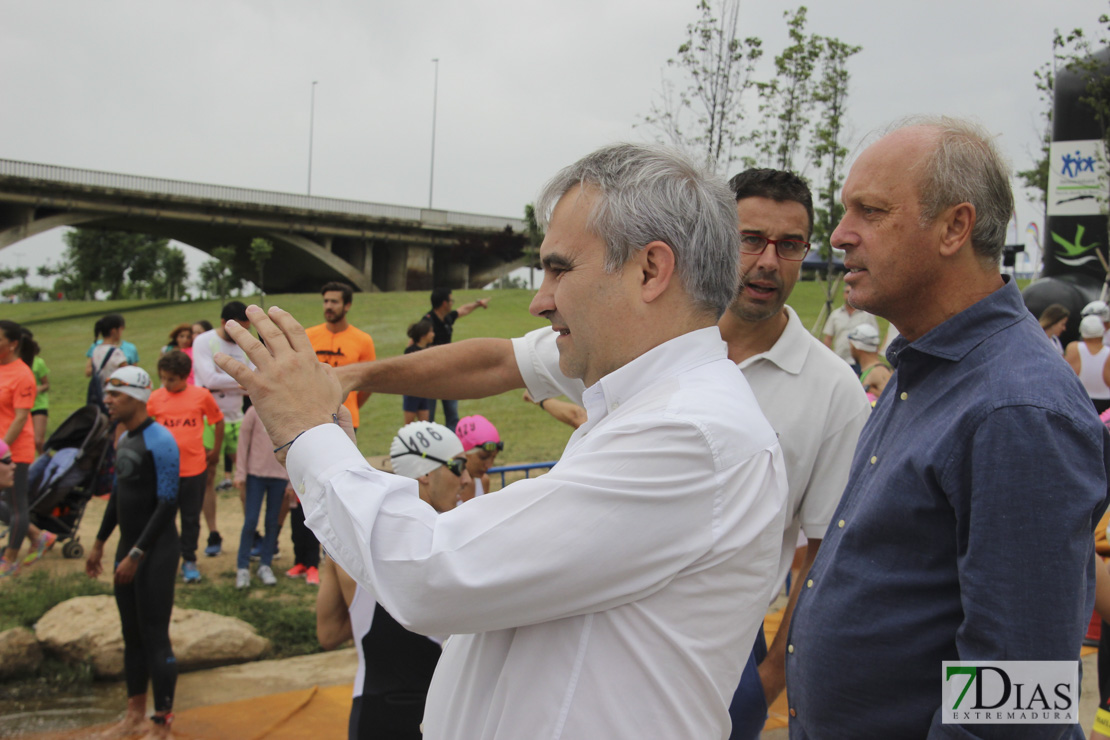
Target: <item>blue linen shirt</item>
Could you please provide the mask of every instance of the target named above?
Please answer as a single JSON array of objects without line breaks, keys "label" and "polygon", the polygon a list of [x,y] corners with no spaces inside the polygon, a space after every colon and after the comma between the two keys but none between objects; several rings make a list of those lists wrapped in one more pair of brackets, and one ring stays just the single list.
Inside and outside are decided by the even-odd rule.
[{"label": "blue linen shirt", "polygon": [[1011,280],[1002,287],[912,343],[897,338],[887,354],[896,370],[861,435],[852,464],[848,485],[800,595],[790,628],[786,665],[792,738],[1084,737],[1078,725],[941,725],[942,660],[1076,660],[1094,603],[1093,529],[1106,505],[1110,439],[1073,371],[1046,341]]}]

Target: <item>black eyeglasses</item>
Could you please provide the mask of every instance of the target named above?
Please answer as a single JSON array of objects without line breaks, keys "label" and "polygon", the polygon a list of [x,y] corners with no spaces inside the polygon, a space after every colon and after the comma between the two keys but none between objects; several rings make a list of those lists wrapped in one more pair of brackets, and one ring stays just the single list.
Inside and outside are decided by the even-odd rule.
[{"label": "black eyeglasses", "polygon": [[777,240],[767,238],[763,235],[746,232],[740,232],[740,250],[742,254],[761,255],[769,244],[774,245],[777,255],[781,259],[789,261],[800,261],[804,259],[810,248],[810,243],[803,241],[791,239]]},{"label": "black eyeglasses", "polygon": [[146,385],[139,385],[126,382],[117,378],[109,378],[105,383],[113,387],[128,387],[142,389],[147,389],[150,387]]},{"label": "black eyeglasses", "polygon": [[490,441],[474,446],[473,450],[479,450],[486,453],[493,453],[502,451],[504,448],[504,441],[498,441],[496,442]]}]

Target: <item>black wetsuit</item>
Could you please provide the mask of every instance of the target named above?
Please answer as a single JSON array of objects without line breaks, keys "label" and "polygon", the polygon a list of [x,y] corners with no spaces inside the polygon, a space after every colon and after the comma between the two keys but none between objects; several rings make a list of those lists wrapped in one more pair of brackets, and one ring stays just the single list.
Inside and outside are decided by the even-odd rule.
[{"label": "black wetsuit", "polygon": [[125,647],[124,661],[128,696],[146,695],[148,680],[153,684],[155,711],[172,710],[177,668],[169,637],[169,625],[174,599],[174,590],[180,547],[176,524],[179,460],[178,447],[171,433],[151,418],[134,430],[126,433],[119,439],[115,466],[117,479],[97,537],[101,541],[106,541],[118,523],[121,535],[114,563],[119,564],[135,546],[144,552],[132,582],[125,586],[115,585],[115,596],[120,614]]}]

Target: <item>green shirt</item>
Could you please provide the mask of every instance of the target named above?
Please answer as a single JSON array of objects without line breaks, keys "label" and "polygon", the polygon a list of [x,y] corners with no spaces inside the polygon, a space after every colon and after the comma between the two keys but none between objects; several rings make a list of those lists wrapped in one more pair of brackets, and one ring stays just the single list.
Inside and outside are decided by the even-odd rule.
[{"label": "green shirt", "polygon": [[[49,370],[45,362],[41,356],[36,356],[33,361],[31,369],[35,378],[36,386],[42,385],[43,379],[47,377]],[[37,393],[36,398],[31,410],[33,412],[41,410],[47,410],[49,406],[49,391]]]}]

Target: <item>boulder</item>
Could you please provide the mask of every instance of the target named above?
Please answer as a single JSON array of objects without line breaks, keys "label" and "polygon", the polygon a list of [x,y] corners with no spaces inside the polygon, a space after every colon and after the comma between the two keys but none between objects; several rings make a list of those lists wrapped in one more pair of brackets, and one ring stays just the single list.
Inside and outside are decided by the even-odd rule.
[{"label": "boulder", "polygon": [[27,628],[19,627],[0,632],[0,679],[9,679],[27,675],[37,670],[42,660],[42,650],[33,632]]},{"label": "boulder", "polygon": [[[71,599],[58,605],[45,614],[35,626],[35,634],[45,649],[71,663],[90,663],[97,678],[120,678],[123,674],[123,642],[118,611],[113,596],[90,596]],[[170,637],[179,670],[184,671],[256,660],[269,649],[270,642],[256,633],[253,627],[239,619],[197,610],[175,608],[171,616]]]}]

